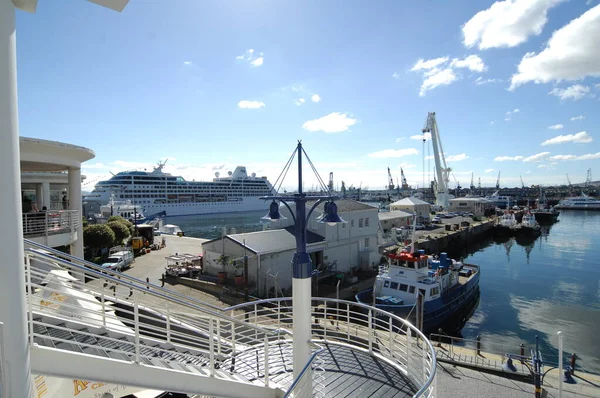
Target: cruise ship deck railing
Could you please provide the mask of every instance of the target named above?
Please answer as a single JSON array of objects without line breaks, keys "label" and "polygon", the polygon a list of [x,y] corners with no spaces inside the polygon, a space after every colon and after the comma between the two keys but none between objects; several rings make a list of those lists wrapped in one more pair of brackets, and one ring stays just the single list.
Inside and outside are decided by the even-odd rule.
[{"label": "cruise ship deck railing", "polygon": [[[124,280],[56,257],[36,249],[28,248],[25,252],[25,264],[29,335],[30,344],[129,361],[133,363],[184,371],[210,377],[219,377],[225,370],[218,371],[223,362],[255,347],[265,347],[291,340],[289,331],[272,327],[253,324],[219,311],[196,305],[186,300],[181,300]],[[269,388],[269,354],[264,348],[261,354],[256,353],[255,357],[265,371],[255,381]]]},{"label": "cruise ship deck railing", "polygon": [[46,210],[48,211],[31,212],[22,214],[23,232],[24,236],[45,236],[63,233],[74,232],[79,226],[81,222],[80,214],[78,210]]},{"label": "cruise ship deck railing", "polygon": [[[436,366],[436,355],[433,347],[427,338],[409,322],[388,312],[366,305],[348,301],[325,298],[312,298],[312,341],[316,343],[336,344],[364,351],[387,362],[406,375],[415,386],[414,397],[434,397],[436,392],[435,378]],[[293,325],[292,299],[288,297],[262,300],[241,304],[227,308],[232,317],[242,318],[259,326],[292,329]],[[302,380],[296,380],[296,388],[306,382]],[[313,388],[318,389],[318,383],[313,382]]]}]

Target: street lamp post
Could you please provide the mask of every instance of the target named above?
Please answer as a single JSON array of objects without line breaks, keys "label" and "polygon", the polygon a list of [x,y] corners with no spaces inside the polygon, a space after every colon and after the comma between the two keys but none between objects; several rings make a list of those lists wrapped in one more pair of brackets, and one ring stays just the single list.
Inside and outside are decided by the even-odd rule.
[{"label": "street lamp post", "polygon": [[[311,353],[310,345],[311,335],[311,283],[313,271],[310,257],[306,250],[307,240],[307,221],[316,207],[321,203],[325,202],[323,216],[319,218],[319,222],[331,225],[346,222],[337,215],[337,206],[333,201],[338,198],[331,195],[323,196],[306,196],[302,188],[302,154],[305,153],[299,140],[296,150],[298,161],[298,191],[292,196],[280,196],[274,195],[261,198],[267,200],[272,200],[269,212],[263,219],[277,221],[283,218],[279,212],[278,200],[287,207],[294,221],[295,227],[296,249],[292,263],[292,288],[293,326],[293,371],[295,379],[299,376],[309,360]],[[306,205],[308,200],[315,201],[308,213],[306,213]],[[292,210],[287,201],[295,201],[295,215]],[[305,379],[312,383],[312,375],[307,374]]]}]

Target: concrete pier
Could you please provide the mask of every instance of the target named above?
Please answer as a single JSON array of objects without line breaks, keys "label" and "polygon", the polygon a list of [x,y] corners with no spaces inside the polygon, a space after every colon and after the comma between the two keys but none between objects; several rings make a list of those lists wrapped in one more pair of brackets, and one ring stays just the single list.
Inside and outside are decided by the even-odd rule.
[{"label": "concrete pier", "polygon": [[[495,223],[495,219],[486,219],[482,221],[471,222],[469,226],[461,227],[457,230],[447,231],[443,228],[439,228],[433,231],[421,231],[415,243],[415,249],[423,249],[428,253],[438,253],[447,251],[451,248],[464,247],[486,236],[491,232]],[[447,225],[457,225],[448,223]]]}]

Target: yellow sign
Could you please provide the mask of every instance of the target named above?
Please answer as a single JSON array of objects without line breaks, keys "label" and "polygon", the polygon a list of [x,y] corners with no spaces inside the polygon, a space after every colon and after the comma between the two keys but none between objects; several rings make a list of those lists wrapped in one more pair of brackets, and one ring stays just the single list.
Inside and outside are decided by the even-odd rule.
[{"label": "yellow sign", "polygon": [[106,385],[103,383],[93,382],[81,380],[73,380],[74,388],[74,392],[73,396],[77,396],[78,395],[89,387],[93,390],[94,390],[101,387]]}]

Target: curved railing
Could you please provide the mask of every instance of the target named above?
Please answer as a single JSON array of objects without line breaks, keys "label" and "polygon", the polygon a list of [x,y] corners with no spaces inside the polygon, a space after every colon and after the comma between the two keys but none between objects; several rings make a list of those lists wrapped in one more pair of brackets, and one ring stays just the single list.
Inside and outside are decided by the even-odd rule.
[{"label": "curved railing", "polygon": [[[340,345],[364,351],[388,363],[407,376],[416,387],[412,394],[416,397],[435,397],[435,384],[436,358],[434,349],[426,336],[409,322],[397,316],[374,307],[349,301],[326,298],[312,298],[312,320],[311,329],[313,342]],[[242,318],[255,325],[273,328],[281,328],[291,330],[293,326],[292,298],[276,298],[256,301],[228,307],[223,311],[229,311],[232,317]],[[296,389],[305,382],[299,378],[292,384]]]}]

